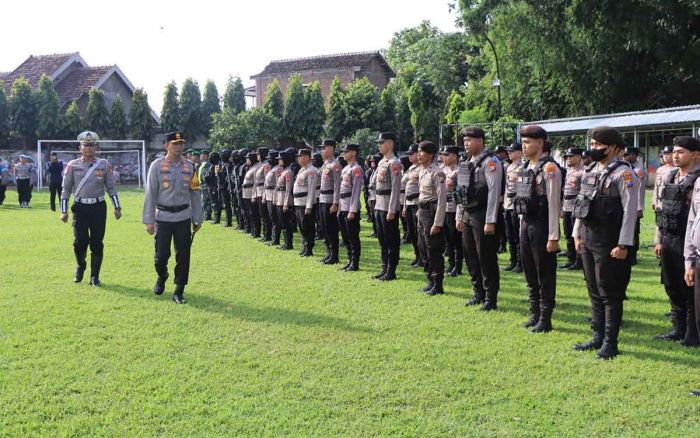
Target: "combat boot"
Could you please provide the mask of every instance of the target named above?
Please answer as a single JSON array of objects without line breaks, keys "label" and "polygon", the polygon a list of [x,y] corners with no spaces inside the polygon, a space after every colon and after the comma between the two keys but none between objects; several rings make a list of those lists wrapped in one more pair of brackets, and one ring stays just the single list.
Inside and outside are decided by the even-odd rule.
[{"label": "combat boot", "polygon": [[509,249],[510,257],[510,262],[509,266],[504,267],[503,270],[508,272],[513,270],[516,267],[517,263],[518,256],[517,255],[517,248],[514,244],[509,246],[510,250]]},{"label": "combat boot", "polygon": [[484,302],[480,308],[481,311],[488,312],[495,310],[497,310],[497,291],[487,291],[486,297]]},{"label": "combat boot", "polygon": [[485,296],[485,292],[483,291],[476,291],[475,290],[474,295],[472,298],[465,302],[465,306],[473,306],[480,305],[484,303]]},{"label": "combat boot", "polygon": [[536,326],[540,318],[540,304],[538,300],[531,299],[529,304],[530,310],[530,317],[523,325],[524,328],[528,328]]},{"label": "combat boot", "polygon": [[543,307],[540,313],[540,316],[538,321],[530,330],[531,333],[543,333],[550,332],[552,329],[551,319],[553,311],[552,307]]},{"label": "combat boot", "polygon": [[618,345],[618,338],[623,311],[623,306],[622,302],[616,302],[614,303],[605,305],[605,326],[603,343],[596,355],[597,358],[605,360],[613,359],[615,357],[619,354]]},{"label": "combat boot", "polygon": [[176,285],[176,287],[172,298],[175,303],[178,304],[186,304],[186,300],[184,298],[184,292],[185,286],[181,285]]},{"label": "combat boot", "polygon": [[153,290],[155,295],[162,295],[164,292],[165,288],[165,284],[167,280],[167,277],[164,278],[159,276],[156,281]]},{"label": "combat boot", "polygon": [[92,253],[91,256],[91,275],[90,284],[96,287],[100,287],[101,285],[99,278],[103,256],[102,254],[98,254]]},{"label": "combat boot", "polygon": [[667,333],[654,336],[654,339],[661,340],[679,341],[684,338],[686,331],[687,314],[686,310],[674,306],[671,312],[672,326],[672,330]]},{"label": "combat boot", "polygon": [[434,278],[430,272],[426,273],[427,282],[426,286],[425,286],[418,291],[420,292],[424,292],[426,293],[433,289],[433,288],[435,284]]},{"label": "combat boot", "polygon": [[436,273],[431,274],[434,279],[434,287],[425,293],[430,296],[432,296],[444,294],[443,284],[443,280],[444,276],[442,273]]}]

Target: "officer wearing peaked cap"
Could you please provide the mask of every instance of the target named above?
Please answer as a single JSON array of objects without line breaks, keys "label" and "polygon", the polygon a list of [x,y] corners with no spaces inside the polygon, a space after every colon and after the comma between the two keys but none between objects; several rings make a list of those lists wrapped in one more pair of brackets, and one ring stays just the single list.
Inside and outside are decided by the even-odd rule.
[{"label": "officer wearing peaked cap", "polygon": [[398,265],[401,240],[399,232],[399,216],[401,212],[400,201],[401,193],[401,179],[402,167],[401,163],[394,153],[396,137],[394,133],[385,132],[380,134],[377,140],[379,150],[383,157],[377,164],[375,218],[377,226],[377,233],[381,249],[381,255],[382,271],[373,278],[382,281],[391,281],[396,279],[396,269]]},{"label": "officer wearing peaked cap", "polygon": [[359,262],[361,249],[361,245],[359,236],[360,228],[360,193],[364,178],[362,169],[357,161],[359,153],[359,145],[355,144],[347,144],[343,150],[344,159],[348,162],[342,171],[339,193],[338,217],[340,230],[346,243],[346,247],[348,258],[348,263],[341,269],[345,272],[359,270]]},{"label": "officer wearing peaked cap", "polygon": [[316,194],[316,181],[318,177],[318,171],[311,163],[311,150],[307,148],[302,148],[297,152],[297,157],[300,168],[294,183],[293,190],[294,204],[297,222],[302,234],[302,239],[303,247],[300,256],[305,257],[313,256],[313,250],[315,243],[315,228]]},{"label": "officer wearing peaked cap", "polygon": [[324,161],[320,171],[319,213],[321,233],[325,241],[326,249],[326,257],[320,261],[325,264],[336,264],[339,260],[338,254],[339,250],[339,238],[338,207],[340,199],[340,191],[342,167],[335,156],[336,141],[327,139],[323,141],[321,152]]},{"label": "officer wearing peaked cap", "polygon": [[77,139],[80,143],[81,158],[70,161],[66,167],[63,178],[61,198],[61,220],[66,223],[68,219],[68,203],[72,193],[75,201],[71,207],[73,214],[74,241],[73,245],[77,264],[74,282],[81,282],[86,268],[86,256],[89,245],[91,252],[91,271],[90,284],[99,288],[101,284],[99,277],[103,256],[104,246],[103,241],[106,223],[106,213],[105,190],[113,203],[115,219],[119,220],[121,216],[121,208],[112,171],[112,167],[105,159],[100,159],[95,156],[99,138],[97,134],[91,131],[84,131],[78,135]]}]

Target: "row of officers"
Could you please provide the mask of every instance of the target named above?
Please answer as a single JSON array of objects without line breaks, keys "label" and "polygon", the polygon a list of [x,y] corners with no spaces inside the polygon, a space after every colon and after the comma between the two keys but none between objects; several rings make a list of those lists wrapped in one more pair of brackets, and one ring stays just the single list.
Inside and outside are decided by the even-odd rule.
[{"label": "row of officers", "polygon": [[[545,129],[533,124],[520,129],[521,144],[511,146],[510,152],[524,155],[506,167],[496,155],[485,148],[485,133],[480,127],[467,127],[462,132],[467,159],[461,161],[458,147],[442,149],[427,140],[411,147],[407,155],[412,164],[406,169],[394,153],[396,137],[392,132],[381,133],[377,141],[382,157],[369,172],[368,209],[372,210],[381,252],[381,271],[374,277],[381,281],[395,281],[401,243],[399,220],[405,218],[416,239],[417,257],[413,265],[422,267],[426,275],[425,294],[444,294],[445,254],[457,264],[465,259],[474,294],[465,304],[487,311],[497,309],[500,281],[497,257],[500,243],[499,220],[511,208],[512,227],[518,226],[518,255],[528,289],[530,316],[524,326],[536,334],[552,330],[552,314],[556,305],[556,274],[560,235],[559,218],[570,214],[574,259],[581,263],[591,303],[592,338],[573,347],[577,350],[596,350],[599,358],[608,359],[618,355],[618,339],[638,226],[641,178],[627,158],[623,136],[614,128],[603,126],[589,130],[591,164],[582,168],[575,158],[584,154],[576,150],[568,151],[568,173],[553,158]],[[342,161],[335,152],[337,145],[329,139],[321,144],[322,164],[314,167],[311,149],[232,151],[211,154],[199,167],[183,156],[184,137],[178,132],[167,134],[166,156],[150,164],[142,219],[149,233],[155,235],[156,294],[164,293],[171,242],[175,245],[175,302],[184,303],[184,288],[188,281],[191,241],[204,220],[199,181],[216,183],[217,191],[207,190],[215,215],[230,208],[242,230],[287,250],[292,249],[292,232],[300,230],[303,258],[312,256],[318,227],[326,244],[325,264],[339,263],[340,237],[348,253],[344,271],[359,270],[361,193],[365,183],[365,171],[358,162],[359,145],[347,144],[342,150]],[[691,137],[675,137],[671,161],[653,197],[657,214],[657,254],[661,259],[662,279],[672,306],[673,329],[659,338],[681,341],[685,346],[697,346],[700,284],[697,260],[700,244],[696,215],[700,202],[699,161],[700,141]],[[91,282],[97,285],[104,227],[104,189],[110,194],[118,218],[121,212],[108,163],[92,158],[90,142],[84,139],[80,141],[83,157],[68,164],[61,199],[62,220],[67,220],[67,203],[72,191],[76,199],[73,205],[77,267],[76,281],[82,280],[88,242],[93,255]],[[95,144],[96,133],[87,133]]]}]

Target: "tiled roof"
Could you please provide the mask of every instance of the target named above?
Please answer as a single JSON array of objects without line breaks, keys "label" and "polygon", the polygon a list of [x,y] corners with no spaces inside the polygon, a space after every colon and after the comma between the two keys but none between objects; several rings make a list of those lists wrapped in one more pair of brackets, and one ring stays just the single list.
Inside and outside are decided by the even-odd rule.
[{"label": "tiled roof", "polygon": [[374,59],[379,57],[379,60],[388,72],[390,76],[394,76],[393,72],[386,62],[381,53],[377,51],[365,52],[338,54],[311,57],[294,59],[280,60],[270,62],[261,73],[252,77],[275,74],[311,70],[318,70],[359,67],[363,67]]},{"label": "tiled roof", "polygon": [[58,54],[34,56],[34,54],[28,58],[13,71],[7,73],[4,79],[6,90],[9,92],[13,82],[20,77],[24,77],[33,87],[36,87],[42,74],[52,75],[68,60],[78,53],[68,53],[66,54]]},{"label": "tiled roof", "polygon": [[67,77],[59,82],[55,88],[59,96],[61,106],[69,102],[74,99],[76,99],[89,92],[90,88],[95,86],[102,77],[114,67],[112,66],[98,66],[96,67],[83,67],[74,69]]}]

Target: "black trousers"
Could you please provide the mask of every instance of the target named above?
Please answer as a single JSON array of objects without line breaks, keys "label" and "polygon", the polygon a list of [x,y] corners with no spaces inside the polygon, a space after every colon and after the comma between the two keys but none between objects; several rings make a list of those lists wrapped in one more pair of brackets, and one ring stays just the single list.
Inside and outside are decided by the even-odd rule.
[{"label": "black trousers", "polygon": [[[420,252],[418,246],[418,233],[417,212],[418,208],[417,205],[408,205],[405,207],[406,211],[406,220],[408,237],[413,247],[415,258],[416,260],[420,260]],[[460,245],[461,248],[461,242]]]},{"label": "black trousers", "polygon": [[633,247],[627,252],[629,252],[628,256],[631,260],[635,260],[640,246],[640,239],[639,241],[640,233],[640,228],[641,218],[638,217],[636,221],[635,229]]},{"label": "black trousers", "polygon": [[217,215],[220,215],[222,208],[225,212],[226,216],[226,223],[231,225],[232,219],[232,206],[231,197],[229,191],[225,189],[219,191],[219,203],[218,208]]},{"label": "black trousers", "polygon": [[236,211],[238,228],[241,229],[247,230],[248,226],[247,219],[247,213],[244,207],[244,202],[242,196],[242,192],[239,190],[235,192],[237,203],[237,209]]},{"label": "black trousers", "polygon": [[7,185],[3,184],[0,184],[0,205],[2,205],[3,204],[6,197],[6,193]]},{"label": "black trousers", "polygon": [[444,259],[443,255],[446,243],[445,232],[446,227],[442,227],[440,232],[434,235],[429,234],[434,223],[436,206],[427,209],[419,208],[417,213],[419,250],[424,267],[423,268],[425,272],[440,278],[444,276]]},{"label": "black trousers", "polygon": [[679,310],[688,310],[693,304],[693,300],[694,288],[686,285],[684,278],[685,271],[684,242],[684,236],[665,233],[663,236],[662,242],[661,259],[662,279],[666,292],[673,307]]},{"label": "black trousers", "polygon": [[320,225],[323,235],[326,247],[330,254],[337,254],[339,246],[339,226],[337,213],[330,213],[331,203],[320,203],[319,207]]},{"label": "black trousers", "polygon": [[387,266],[390,272],[394,273],[399,261],[400,247],[401,242],[399,230],[399,214],[396,214],[393,220],[387,221],[387,211],[375,210],[375,220],[377,228],[377,232],[379,243],[381,247],[382,266]]},{"label": "black trousers", "polygon": [[106,223],[106,204],[105,201],[89,205],[74,203],[71,208],[73,214],[73,218],[72,222],[74,235],[74,252],[78,266],[84,270],[86,266],[86,255],[89,246],[91,253],[91,276],[99,278],[99,274],[103,257],[104,247],[103,241],[105,233]]},{"label": "black trousers", "polygon": [[302,243],[308,250],[312,250],[315,244],[315,220],[316,216],[315,214],[317,207],[315,204],[314,207],[309,214],[305,214],[306,206],[295,206],[295,211],[297,223],[301,231]]},{"label": "black trousers", "polygon": [[698,332],[700,332],[700,264],[696,263],[694,280],[694,297],[695,319]]},{"label": "black trousers", "polygon": [[274,243],[279,243],[281,230],[280,218],[278,218],[278,211],[276,207],[271,200],[267,200],[265,204],[270,221],[271,237]]},{"label": "black trousers", "polygon": [[246,200],[250,226],[248,230],[253,237],[260,237],[261,223],[260,211],[257,200],[253,203],[251,199]]},{"label": "black trousers", "polygon": [[375,212],[375,210],[376,200],[369,200],[367,210],[368,208],[368,214],[371,218],[369,219],[372,224],[373,232],[376,236],[377,232],[376,210]]},{"label": "black trousers", "polygon": [[529,293],[529,299],[531,306],[545,310],[551,310],[555,308],[556,285],[556,253],[549,253],[546,249],[549,231],[547,217],[531,221],[523,220],[520,230],[520,248],[522,260],[522,265]]},{"label": "black trousers", "polygon": [[18,201],[20,204],[25,203],[29,203],[31,200],[32,194],[31,190],[30,179],[17,179],[16,182],[16,187],[18,194]]},{"label": "black trousers", "polygon": [[252,229],[251,206],[251,199],[241,198],[241,210],[244,217],[245,231],[248,233],[252,233]]},{"label": "black trousers", "polygon": [[462,237],[461,232],[456,227],[455,218],[456,214],[454,211],[445,213],[444,235],[445,240],[448,265],[450,269],[456,265],[458,266],[461,273],[461,266],[463,258]]},{"label": "black trousers", "polygon": [[342,237],[346,244],[346,249],[349,263],[350,261],[355,266],[359,266],[359,262],[361,251],[360,234],[360,212],[356,212],[354,219],[350,220],[348,217],[348,211],[338,213],[339,226]]},{"label": "black trousers", "polygon": [[464,254],[471,281],[476,297],[481,299],[485,297],[492,301],[496,301],[500,285],[500,277],[497,256],[499,237],[495,234],[485,236],[484,231],[486,209],[471,212],[464,212],[462,219],[463,223],[462,239]]},{"label": "black trousers", "polygon": [[60,195],[62,190],[62,186],[59,182],[59,184],[51,184],[49,185],[50,195],[50,207],[52,211],[56,211],[56,198],[61,196]]},{"label": "black trousers", "polygon": [[284,231],[285,245],[290,248],[294,245],[292,240],[295,227],[295,212],[294,207],[289,207],[287,212],[284,212],[284,206],[276,206],[276,208],[280,223],[280,229]]},{"label": "black trousers", "polygon": [[263,236],[265,240],[270,240],[272,231],[271,223],[272,223],[267,206],[267,203],[263,203],[261,197],[258,197],[256,203],[258,207],[262,225],[262,230]]},{"label": "black trousers", "polygon": [[519,215],[515,214],[514,209],[508,209],[504,211],[505,226],[505,230],[508,241],[511,247],[516,247],[519,251],[520,233],[520,220]]},{"label": "black trousers", "polygon": [[567,253],[568,261],[571,263],[575,262],[577,256],[575,248],[575,244],[573,236],[573,229],[575,221],[572,212],[562,212],[562,222],[564,235],[567,243]]},{"label": "black trousers", "polygon": [[156,272],[159,278],[164,279],[168,278],[168,269],[167,265],[171,254],[171,241],[175,249],[175,257],[174,284],[184,286],[188,284],[190,262],[191,236],[191,222],[189,219],[184,221],[172,222],[156,221],[155,228],[155,252],[154,263]]}]

